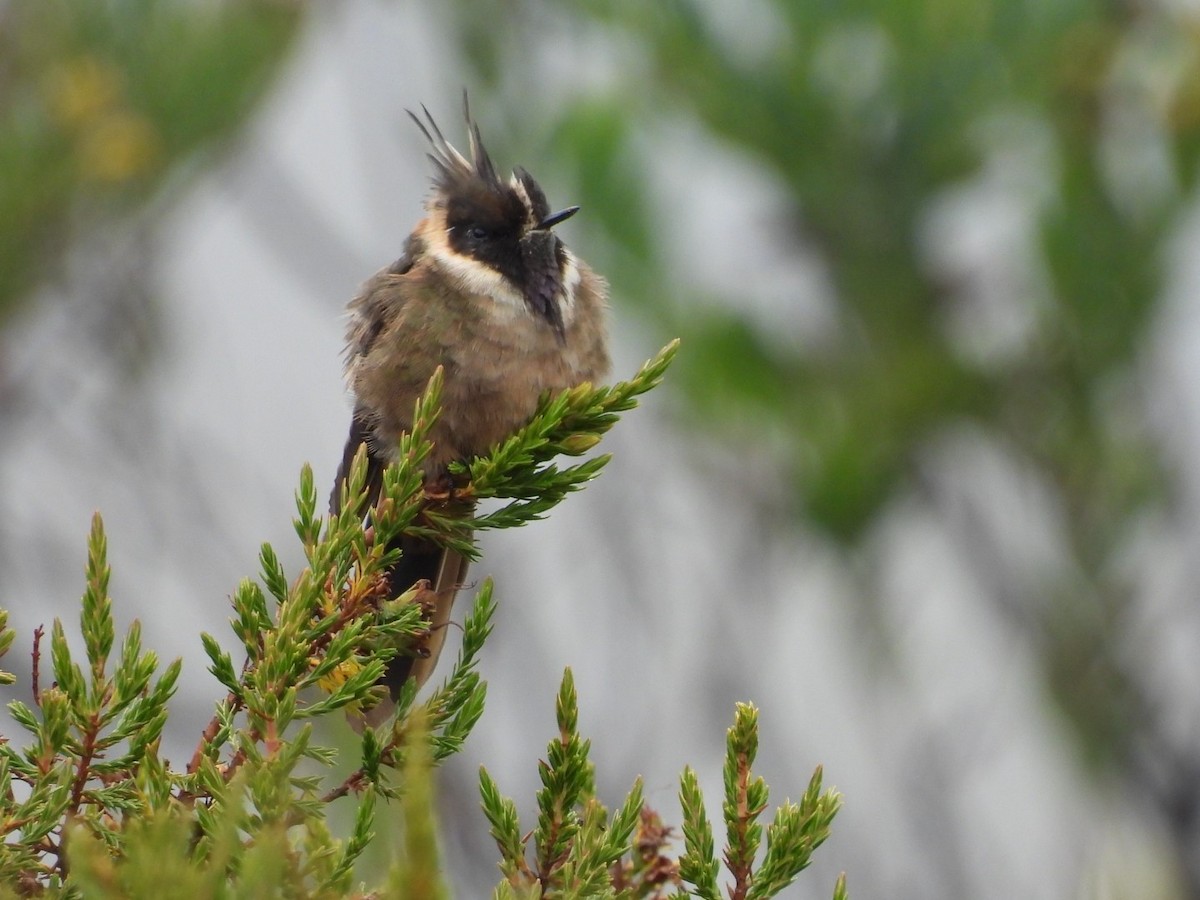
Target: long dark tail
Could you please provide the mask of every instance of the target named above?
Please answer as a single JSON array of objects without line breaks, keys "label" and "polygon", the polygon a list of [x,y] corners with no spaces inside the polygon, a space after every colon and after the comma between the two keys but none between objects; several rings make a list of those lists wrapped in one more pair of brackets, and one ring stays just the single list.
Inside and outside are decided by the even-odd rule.
[{"label": "long dark tail", "polygon": [[[427,580],[434,595],[429,636],[420,646],[418,655],[398,655],[389,662],[380,683],[387,686],[392,700],[396,700],[405,682],[414,677],[418,688],[427,680],[435,667],[444,643],[456,594],[466,578],[468,560],[460,554],[426,540],[402,536],[398,542],[402,557],[387,571],[389,597],[398,597],[422,580]],[[340,513],[342,489],[358,449],[364,443],[367,447],[367,509],[373,508],[378,501],[387,460],[373,451],[370,439],[372,434],[366,419],[356,409],[330,500],[331,513]],[[388,715],[391,710],[377,708],[366,715],[372,727]]]}]

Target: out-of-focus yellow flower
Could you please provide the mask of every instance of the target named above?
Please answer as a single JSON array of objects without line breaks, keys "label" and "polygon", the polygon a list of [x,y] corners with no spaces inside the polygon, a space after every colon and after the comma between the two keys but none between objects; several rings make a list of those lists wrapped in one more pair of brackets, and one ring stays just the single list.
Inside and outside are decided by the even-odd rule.
[{"label": "out-of-focus yellow flower", "polygon": [[144,172],[153,165],[159,155],[160,141],[158,133],[145,117],[128,110],[114,110],[103,117],[81,135],[77,151],[81,176],[87,179],[112,183],[125,181]]},{"label": "out-of-focus yellow flower", "polygon": [[[335,668],[318,680],[318,687],[327,693],[332,694],[348,680],[360,671],[363,665],[356,659],[352,658]],[[320,661],[313,657],[309,663],[315,667]],[[357,710],[358,704],[350,704],[349,708],[353,711]]]},{"label": "out-of-focus yellow flower", "polygon": [[120,69],[106,60],[92,55],[81,55],[57,66],[46,77],[44,85],[47,107],[51,116],[73,139],[80,177],[87,180],[112,184],[124,182],[145,172],[156,162],[161,150],[161,137],[147,118],[128,107],[124,94],[124,78]]},{"label": "out-of-focus yellow flower", "polygon": [[83,55],[67,61],[53,68],[45,79],[45,90],[49,109],[54,118],[62,125],[72,128],[84,126],[94,121],[118,103],[122,93],[123,80],[120,70],[109,62],[91,55]]}]

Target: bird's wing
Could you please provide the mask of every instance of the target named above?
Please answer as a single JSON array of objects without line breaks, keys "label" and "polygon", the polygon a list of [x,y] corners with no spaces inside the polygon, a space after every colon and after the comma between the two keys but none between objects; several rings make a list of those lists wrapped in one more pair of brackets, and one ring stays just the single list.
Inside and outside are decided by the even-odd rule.
[{"label": "bird's wing", "polygon": [[354,459],[360,446],[365,444],[367,448],[367,471],[365,483],[367,491],[367,509],[372,508],[377,502],[382,485],[383,473],[388,461],[372,449],[372,430],[369,416],[363,409],[356,409],[352,418],[348,437],[330,497],[329,506],[330,514],[340,514],[342,507],[342,493]]}]

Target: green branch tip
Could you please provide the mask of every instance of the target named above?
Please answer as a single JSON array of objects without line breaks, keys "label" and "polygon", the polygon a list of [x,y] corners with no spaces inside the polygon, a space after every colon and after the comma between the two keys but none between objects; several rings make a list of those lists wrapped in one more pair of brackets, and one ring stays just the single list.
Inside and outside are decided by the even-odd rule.
[{"label": "green branch tip", "polygon": [[[182,771],[158,756],[171,698],[183,672],[180,659],[165,665],[142,645],[142,626],[134,620],[117,648],[107,541],[99,513],[91,521],[79,622],[85,653],[73,656],[64,623],[54,620],[45,647],[36,639],[31,668],[33,705],[14,700],[8,706],[13,720],[31,735],[24,749],[0,735],[0,822],[9,822],[0,862],[0,883],[22,885],[31,894],[56,889],[98,896],[138,883],[169,884],[182,895],[346,896],[355,890],[356,866],[373,842],[385,800],[405,816],[403,849],[385,887],[391,897],[438,898],[448,895],[433,809],[433,769],[462,748],[485,709],[487,688],[478,668],[497,610],[493,581],[484,578],[464,618],[458,656],[420,702],[413,678],[401,685],[390,719],[363,730],[353,771],[333,773],[340,754],[320,744],[311,720],[347,712],[361,720],[386,691],[378,685],[390,660],[420,648],[431,627],[421,588],[396,594],[390,581],[404,537],[420,538],[474,557],[476,530],[510,527],[541,517],[600,473],[610,457],[593,450],[623,412],[660,381],[678,347],[673,341],[628,380],[605,388],[586,384],[542,399],[529,423],[486,455],[453,470],[457,477],[448,497],[427,495],[423,467],[432,449],[427,436],[439,413],[444,373],[436,371],[414,407],[413,429],[399,442],[395,461],[368,487],[366,449],[360,447],[339,490],[341,513],[325,516],[312,467],[299,472],[293,523],[304,561],[290,573],[271,543],[259,547],[260,578],[240,581],[230,598],[233,644],[203,633],[199,641],[219,692],[212,716]],[[717,900],[719,862],[696,773],[685,767],[680,783],[684,853],[677,862],[666,855],[673,833],[646,804],[640,776],[612,812],[599,800],[590,741],[579,734],[579,696],[571,668],[565,669],[555,697],[556,732],[545,747],[535,826],[523,830],[514,801],[503,795],[485,767],[478,772],[481,807],[500,856],[499,897],[659,897],[690,882],[698,897]],[[740,703],[727,736],[725,820],[731,837],[724,857],[745,898],[767,897],[790,882],[825,838],[841,798],[822,789],[819,768],[798,804],[784,803],[764,829],[756,820],[766,807],[766,785],[749,771],[757,751],[757,709]],[[0,657],[16,637],[0,609]],[[504,502],[488,512],[477,512],[477,502],[490,497]],[[761,834],[767,843],[760,867],[753,869]],[[344,816],[329,815],[336,802],[348,808]],[[340,837],[330,823],[346,821]]]}]

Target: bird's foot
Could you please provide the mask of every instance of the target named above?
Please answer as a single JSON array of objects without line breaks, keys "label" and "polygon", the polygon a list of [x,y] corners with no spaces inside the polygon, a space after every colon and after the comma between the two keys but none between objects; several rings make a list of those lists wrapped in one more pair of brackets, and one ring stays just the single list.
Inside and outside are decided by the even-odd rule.
[{"label": "bird's foot", "polygon": [[444,502],[450,499],[454,490],[454,482],[449,472],[443,471],[427,478],[424,484],[424,494],[427,501]]}]

